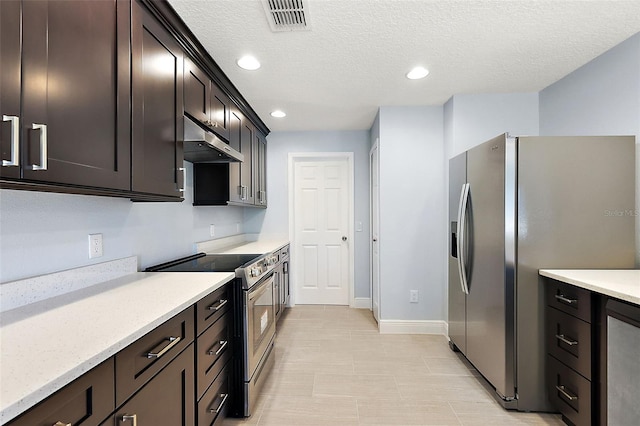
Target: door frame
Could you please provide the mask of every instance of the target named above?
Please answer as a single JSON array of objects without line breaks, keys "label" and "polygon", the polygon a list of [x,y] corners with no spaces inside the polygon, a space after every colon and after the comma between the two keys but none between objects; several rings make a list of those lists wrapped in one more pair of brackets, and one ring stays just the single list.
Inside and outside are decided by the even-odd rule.
[{"label": "door frame", "polygon": [[354,216],[355,201],[354,182],[354,152],[297,152],[299,153],[288,153],[288,192],[289,238],[292,243],[290,248],[291,256],[293,260],[290,264],[290,299],[289,306],[295,306],[296,298],[296,279],[299,272],[299,264],[295,261],[296,253],[295,214],[295,165],[300,162],[317,161],[331,161],[343,159],[347,161],[348,187],[348,228],[347,232],[349,247],[348,259],[349,299],[349,307],[355,307],[355,269],[354,267],[355,261]]},{"label": "door frame", "polygon": [[373,260],[374,254],[373,240],[374,232],[373,215],[374,211],[373,200],[373,176],[371,164],[372,164],[372,157],[374,150],[377,150],[378,192],[378,203],[377,207],[378,227],[377,231],[378,247],[378,275],[378,290],[377,294],[378,318],[375,320],[380,323],[381,304],[380,289],[381,291],[380,274],[380,185],[380,155],[379,138],[376,139],[369,152],[369,220],[370,226],[369,251],[370,257],[369,261],[370,269],[370,292],[369,292],[371,299],[370,309],[373,313],[374,300],[373,287],[373,282],[374,276],[373,272],[374,264]]}]

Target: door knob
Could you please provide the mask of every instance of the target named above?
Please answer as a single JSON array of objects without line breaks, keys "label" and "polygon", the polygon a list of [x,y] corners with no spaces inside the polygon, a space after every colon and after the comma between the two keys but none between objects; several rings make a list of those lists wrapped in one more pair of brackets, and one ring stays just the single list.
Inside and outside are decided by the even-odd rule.
[{"label": "door knob", "polygon": [[378,241],[377,238],[373,238],[373,242],[377,242]]},{"label": "door knob", "polygon": [[342,239],[342,241],[347,241],[347,237],[345,236],[343,236]]}]

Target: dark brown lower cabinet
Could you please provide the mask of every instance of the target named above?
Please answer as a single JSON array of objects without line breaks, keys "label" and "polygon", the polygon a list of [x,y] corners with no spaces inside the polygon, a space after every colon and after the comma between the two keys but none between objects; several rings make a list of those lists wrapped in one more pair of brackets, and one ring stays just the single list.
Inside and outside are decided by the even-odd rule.
[{"label": "dark brown lower cabinet", "polygon": [[229,361],[213,383],[198,402],[197,407],[197,422],[198,426],[216,426],[221,425],[231,404],[230,397],[229,369],[231,364]]},{"label": "dark brown lower cabinet", "polygon": [[56,425],[91,426],[98,425],[112,413],[115,407],[114,396],[114,359],[110,358],[60,390],[16,419],[7,424],[7,426],[49,426]]},{"label": "dark brown lower cabinet", "polygon": [[115,413],[112,425],[117,426],[195,426],[194,363],[193,365],[194,355],[193,345],[191,345],[172,361],[148,383],[121,407]]}]

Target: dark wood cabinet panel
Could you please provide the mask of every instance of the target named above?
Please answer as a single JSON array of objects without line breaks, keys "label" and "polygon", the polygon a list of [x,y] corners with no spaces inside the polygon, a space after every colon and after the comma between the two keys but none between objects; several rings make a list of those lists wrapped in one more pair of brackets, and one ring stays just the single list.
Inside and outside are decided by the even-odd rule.
[{"label": "dark wood cabinet panel", "polygon": [[0,125],[0,146],[1,156],[0,177],[9,178],[20,178],[20,145],[13,144],[13,136],[19,137],[21,70],[21,51],[20,47],[21,31],[20,20],[22,5],[19,1],[0,1],[0,114],[2,118]]},{"label": "dark wood cabinet panel", "polygon": [[143,386],[163,368],[179,353],[194,340],[194,308],[190,307],[161,325],[116,354],[115,358],[116,384],[116,404],[121,404],[135,392]]},{"label": "dark wood cabinet panel", "polygon": [[156,426],[160,425],[183,426],[195,426],[194,369],[193,358],[194,354],[193,345],[190,345],[176,358],[170,363],[115,413],[113,426]]},{"label": "dark wood cabinet panel", "polygon": [[256,130],[255,135],[255,153],[254,172],[256,180],[256,186],[255,204],[260,207],[267,208],[266,172],[266,168],[267,160],[266,156],[267,152],[266,138],[263,134]]},{"label": "dark wood cabinet panel", "polygon": [[13,421],[9,422],[6,426],[50,426],[58,424],[71,424],[75,426],[92,426],[97,425],[109,416],[115,408],[114,397],[114,359],[110,358],[60,390]]},{"label": "dark wood cabinet panel", "polygon": [[[243,201],[241,195],[242,191],[241,184],[241,167],[239,163],[232,163],[225,167],[228,169],[228,201],[232,203],[242,203]],[[241,152],[241,147],[242,115],[238,110],[232,108],[230,115],[230,122],[229,127],[230,131],[229,142],[231,147],[245,155],[245,161],[251,161],[242,150]]]},{"label": "dark wood cabinet panel", "polygon": [[255,140],[254,142],[255,127],[246,119],[242,121],[241,134],[241,147],[240,152],[244,154],[246,160],[242,163],[237,163],[240,168],[240,177],[242,190],[241,199],[244,204],[255,204],[255,188],[254,169],[253,164],[255,160],[254,151],[255,153]]},{"label": "dark wood cabinet panel", "polygon": [[197,399],[201,398],[203,394],[231,358],[232,350],[232,315],[226,314],[217,321],[196,339],[196,393]]},{"label": "dark wood cabinet panel", "polygon": [[210,120],[211,104],[211,81],[204,71],[200,68],[190,59],[185,59],[184,64],[185,68],[184,73],[184,106],[185,112],[192,116],[196,120],[205,124]]},{"label": "dark wood cabinet panel", "polygon": [[[130,185],[129,120],[129,3],[125,1],[105,0],[90,2],[45,1],[22,1],[22,37],[21,80],[18,85],[22,98],[20,121],[21,178],[31,181],[123,190],[128,190]],[[14,73],[15,67],[11,61],[10,74]],[[18,7],[14,4],[2,7],[9,9]]]},{"label": "dark wood cabinet panel", "polygon": [[235,281],[230,284],[226,284],[202,299],[196,303],[196,335],[198,336],[230,310],[232,305],[231,294],[231,287]]},{"label": "dark wood cabinet panel", "polygon": [[230,129],[229,125],[230,117],[230,99],[215,83],[211,83],[210,109],[210,120],[212,124],[212,130],[222,138],[228,141],[230,136]]},{"label": "dark wood cabinet panel", "polygon": [[177,41],[153,16],[139,1],[133,1],[132,6],[132,122],[132,191],[181,198],[184,190],[183,153],[183,53]]},{"label": "dark wood cabinet panel", "polygon": [[231,404],[229,372],[231,363],[227,363],[223,370],[219,373],[217,377],[203,396],[198,402],[197,407],[197,426],[217,426],[222,424]]}]

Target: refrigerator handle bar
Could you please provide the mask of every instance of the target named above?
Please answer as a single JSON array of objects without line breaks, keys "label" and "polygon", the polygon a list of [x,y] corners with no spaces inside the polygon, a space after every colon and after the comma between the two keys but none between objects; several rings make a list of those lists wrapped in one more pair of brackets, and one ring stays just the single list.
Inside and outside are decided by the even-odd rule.
[{"label": "refrigerator handle bar", "polygon": [[459,272],[462,290],[465,294],[469,294],[466,271],[465,248],[465,242],[466,222],[468,199],[470,188],[469,182],[462,185],[458,212],[457,233],[458,272]]}]

